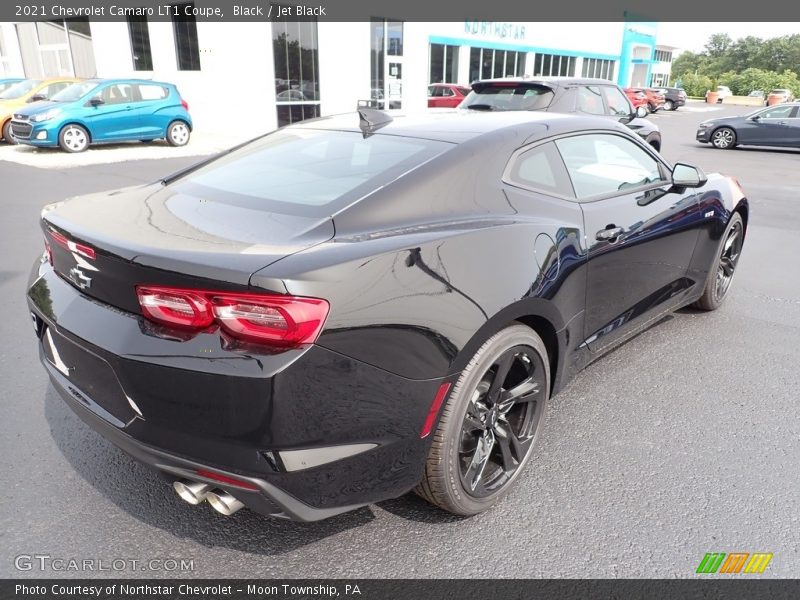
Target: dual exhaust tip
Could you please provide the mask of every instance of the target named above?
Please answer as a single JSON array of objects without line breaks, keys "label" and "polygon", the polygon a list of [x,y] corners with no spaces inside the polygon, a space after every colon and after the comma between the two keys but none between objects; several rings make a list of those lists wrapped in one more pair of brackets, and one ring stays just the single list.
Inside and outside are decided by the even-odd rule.
[{"label": "dual exhaust tip", "polygon": [[206,501],[218,512],[226,516],[232,515],[244,507],[244,504],[229,493],[218,490],[215,491],[212,485],[196,482],[176,480],[173,484],[174,489],[181,499],[192,505],[198,505]]}]

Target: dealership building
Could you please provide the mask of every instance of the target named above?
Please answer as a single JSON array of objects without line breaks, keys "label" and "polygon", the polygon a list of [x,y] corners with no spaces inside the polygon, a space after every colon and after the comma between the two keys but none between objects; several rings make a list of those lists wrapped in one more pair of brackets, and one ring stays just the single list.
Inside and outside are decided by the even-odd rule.
[{"label": "dealership building", "polygon": [[480,21],[440,22],[404,22],[375,18],[368,22],[201,22],[179,11],[171,20],[148,20],[144,17],[130,17],[112,23],[79,19],[30,23],[0,23],[0,75],[34,78],[65,75],[114,78],[131,77],[175,82],[191,108],[196,128],[242,135],[266,130],[300,119],[352,111],[362,99],[383,107],[411,109],[427,106],[428,84],[442,82],[466,85],[477,79],[511,76],[580,76],[605,78],[624,86],[668,85],[673,47],[657,45],[657,24],[637,22],[595,23],[486,22]]}]

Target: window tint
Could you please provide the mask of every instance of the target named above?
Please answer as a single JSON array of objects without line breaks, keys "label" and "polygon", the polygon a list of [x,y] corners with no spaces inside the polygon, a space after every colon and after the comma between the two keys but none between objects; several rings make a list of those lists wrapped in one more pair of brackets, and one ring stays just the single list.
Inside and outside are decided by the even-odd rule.
[{"label": "window tint", "polygon": [[788,118],[795,107],[791,106],[777,106],[764,111],[760,113],[761,119],[773,119]]},{"label": "window tint", "polygon": [[473,90],[461,104],[461,108],[467,108],[474,105],[483,105],[475,108],[489,108],[495,110],[543,110],[548,107],[554,95],[552,90],[548,87],[535,85],[522,85],[516,86],[490,84],[475,84]]},{"label": "window tint", "polygon": [[249,208],[312,216],[325,216],[404,173],[452,146],[444,142],[376,134],[365,138],[361,133],[317,130],[290,130],[270,134],[179,179],[174,185],[194,186],[194,193],[208,193],[210,188],[219,197]]},{"label": "window tint", "polygon": [[595,86],[580,86],[577,91],[578,95],[577,104],[578,111],[595,115],[606,115],[606,110],[601,93],[599,88]]},{"label": "window tint", "polygon": [[81,98],[98,86],[96,81],[85,82],[75,83],[68,86],[58,93],[52,96],[50,100],[57,102],[69,102],[77,100]]},{"label": "window tint", "polygon": [[544,143],[516,156],[507,174],[507,181],[511,184],[561,196],[574,197],[573,190],[563,163],[553,143]]},{"label": "window tint", "polygon": [[37,95],[41,95],[48,99],[59,92],[65,89],[71,85],[69,82],[60,82],[58,83],[54,83],[49,85],[37,92]]},{"label": "window tint", "polygon": [[559,139],[555,142],[566,166],[576,194],[579,199],[626,190],[664,181],[658,161],[636,143],[621,136],[606,134],[586,134]]},{"label": "window tint", "polygon": [[160,100],[166,98],[169,94],[167,89],[161,86],[153,85],[139,85],[138,88],[141,100]]},{"label": "window tint", "polygon": [[134,70],[141,71],[149,71],[153,70],[153,66],[148,23],[146,16],[128,16],[127,21],[129,32]]},{"label": "window tint", "polygon": [[198,39],[196,20],[193,14],[194,3],[172,5],[172,19],[177,59],[179,70],[200,70],[199,44]]},{"label": "window tint", "polygon": [[128,84],[114,84],[105,87],[96,94],[95,97],[99,98],[107,105],[113,105],[133,102],[134,97],[132,85]]},{"label": "window tint", "polygon": [[632,111],[631,105],[626,96],[622,91],[615,87],[611,86],[602,86],[602,92],[608,106],[609,114],[615,116],[623,116],[630,115]]}]

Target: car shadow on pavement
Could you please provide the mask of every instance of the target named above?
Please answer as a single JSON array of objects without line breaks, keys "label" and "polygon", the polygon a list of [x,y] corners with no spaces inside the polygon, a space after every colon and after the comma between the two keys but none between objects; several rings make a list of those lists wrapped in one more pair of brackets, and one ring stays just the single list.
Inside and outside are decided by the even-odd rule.
[{"label": "car shadow on pavement", "polygon": [[401,497],[377,503],[380,508],[403,519],[428,524],[443,524],[456,523],[468,519],[468,517],[458,516],[437,508],[418,496],[413,491]]},{"label": "car shadow on pavement", "polygon": [[220,546],[254,554],[273,555],[287,553],[333,535],[370,523],[375,517],[370,508],[363,508],[316,523],[299,523],[263,516],[244,508],[229,518],[218,514],[206,502],[195,507],[179,499],[169,484],[156,472],[135,461],[122,451],[85,425],[49,385],[45,398],[45,417],[50,427],[52,437],[63,455],[79,475],[105,497],[138,520],[180,538],[188,538],[204,546]]}]

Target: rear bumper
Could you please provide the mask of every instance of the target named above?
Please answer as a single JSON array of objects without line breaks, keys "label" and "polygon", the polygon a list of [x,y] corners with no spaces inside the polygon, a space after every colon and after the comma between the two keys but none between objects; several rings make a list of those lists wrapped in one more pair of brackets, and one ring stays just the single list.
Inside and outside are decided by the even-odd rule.
[{"label": "rear bumper", "polygon": [[[27,298],[40,342],[40,357],[56,390],[83,421],[134,458],[173,477],[206,482],[225,490],[259,513],[305,521],[317,520],[406,493],[420,480],[431,439],[419,440],[419,432],[441,380],[409,380],[318,346],[274,354],[258,353],[258,349],[225,349],[217,332],[206,332],[189,339],[170,338],[142,318],[90,299],[61,278],[46,263],[35,266]],[[356,454],[308,467],[281,457],[298,456],[298,451],[321,454],[352,445],[368,449]],[[246,480],[259,489],[252,492],[198,476],[198,469]],[[48,344],[59,347],[59,360],[54,360]]]}]

